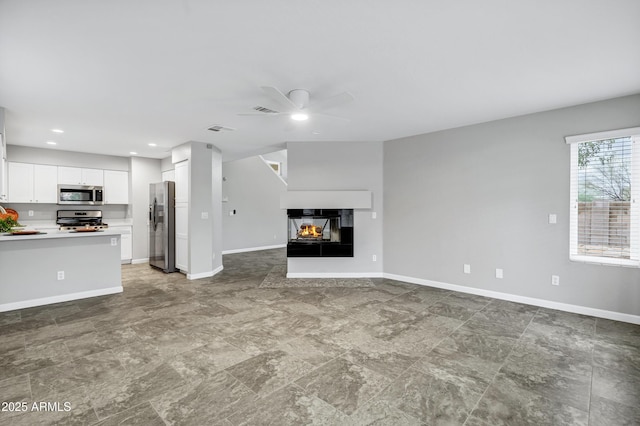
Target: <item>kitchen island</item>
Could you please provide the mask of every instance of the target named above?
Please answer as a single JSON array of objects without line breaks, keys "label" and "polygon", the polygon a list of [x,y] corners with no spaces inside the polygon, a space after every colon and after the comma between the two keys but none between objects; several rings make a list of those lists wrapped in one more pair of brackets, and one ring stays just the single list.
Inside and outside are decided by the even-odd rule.
[{"label": "kitchen island", "polygon": [[0,234],[0,312],[122,292],[120,249],[121,234],[108,229],[94,232],[52,231],[31,235],[22,235]]}]

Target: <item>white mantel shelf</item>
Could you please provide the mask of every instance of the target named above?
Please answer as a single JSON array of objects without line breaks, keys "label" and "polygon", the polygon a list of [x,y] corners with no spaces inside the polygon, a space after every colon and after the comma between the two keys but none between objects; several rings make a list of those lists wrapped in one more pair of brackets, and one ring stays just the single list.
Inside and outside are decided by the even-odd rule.
[{"label": "white mantel shelf", "polygon": [[289,191],[281,195],[280,209],[368,209],[372,208],[372,192],[365,190],[346,190],[344,191]]}]

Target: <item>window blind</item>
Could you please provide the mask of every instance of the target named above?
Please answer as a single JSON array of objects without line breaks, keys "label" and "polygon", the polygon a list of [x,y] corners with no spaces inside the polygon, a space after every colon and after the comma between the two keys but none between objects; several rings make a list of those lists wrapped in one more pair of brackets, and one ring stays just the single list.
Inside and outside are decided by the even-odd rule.
[{"label": "window blind", "polygon": [[640,220],[638,199],[640,191],[640,128],[635,128],[584,135],[566,137],[567,143],[571,144],[570,213],[570,256],[572,260],[618,265],[640,266]]}]

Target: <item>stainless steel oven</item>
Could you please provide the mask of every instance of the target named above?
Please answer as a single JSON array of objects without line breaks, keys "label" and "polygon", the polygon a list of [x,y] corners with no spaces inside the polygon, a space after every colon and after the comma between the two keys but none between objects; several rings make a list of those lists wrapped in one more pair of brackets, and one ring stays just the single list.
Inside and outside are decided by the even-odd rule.
[{"label": "stainless steel oven", "polygon": [[57,204],[62,205],[103,205],[103,186],[72,185],[58,185],[58,193]]}]

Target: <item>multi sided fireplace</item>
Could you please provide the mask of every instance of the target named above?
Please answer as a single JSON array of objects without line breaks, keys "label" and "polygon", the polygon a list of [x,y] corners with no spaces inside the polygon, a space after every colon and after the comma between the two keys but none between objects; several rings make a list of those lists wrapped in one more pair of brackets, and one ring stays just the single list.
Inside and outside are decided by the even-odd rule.
[{"label": "multi sided fireplace", "polygon": [[353,257],[353,209],[288,209],[288,232],[287,257]]}]

